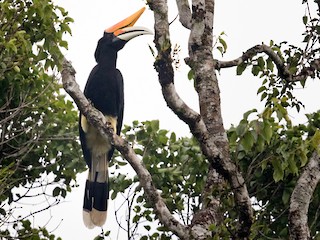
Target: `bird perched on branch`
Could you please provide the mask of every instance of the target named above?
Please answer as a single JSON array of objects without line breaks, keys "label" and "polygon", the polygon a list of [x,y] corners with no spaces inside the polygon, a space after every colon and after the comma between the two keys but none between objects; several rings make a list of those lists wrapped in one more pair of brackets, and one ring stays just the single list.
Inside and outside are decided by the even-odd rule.
[{"label": "bird perched on branch", "polygon": [[[99,41],[95,53],[95,57],[97,64],[93,69],[90,74],[85,87],[84,94],[90,101],[94,107],[101,111],[105,117],[107,122],[119,136],[122,127],[124,104],[123,79],[120,71],[116,68],[117,52],[122,49],[127,42],[135,37],[146,34],[151,34],[151,31],[146,28],[133,26],[146,8],[142,8],[134,14],[105,30],[103,37]],[[79,121],[79,129],[80,139],[84,157],[89,169],[89,173],[86,181],[83,208],[83,216],[84,224],[89,228],[96,226],[102,226],[106,220],[109,193],[108,176],[108,164],[113,154],[114,149],[109,140],[102,137],[99,133],[88,121],[84,115],[80,112]]]}]

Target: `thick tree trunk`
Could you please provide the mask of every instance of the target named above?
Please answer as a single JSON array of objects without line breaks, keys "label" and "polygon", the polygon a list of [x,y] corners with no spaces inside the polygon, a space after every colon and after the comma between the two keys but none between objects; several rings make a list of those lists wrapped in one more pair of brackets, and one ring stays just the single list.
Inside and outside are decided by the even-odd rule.
[{"label": "thick tree trunk", "polygon": [[[183,0],[181,1],[177,0],[180,20],[185,27],[190,29],[189,48],[189,52],[190,58],[186,61],[193,70],[195,74],[195,86],[199,96],[200,110],[200,114],[189,108],[178,95],[175,91],[174,85],[174,74],[172,66],[170,37],[168,20],[167,15],[168,11],[166,1],[149,1],[150,8],[154,11],[155,25],[155,42],[158,53],[157,59],[155,63],[155,67],[159,75],[159,79],[164,97],[168,105],[177,115],[182,120],[188,124],[192,133],[198,140],[204,154],[211,163],[211,168],[217,171],[208,171],[208,179],[222,179],[214,175],[219,174],[225,178],[234,190],[235,199],[239,212],[239,226],[237,234],[240,238],[248,238],[252,221],[252,210],[249,195],[243,178],[230,158],[228,141],[221,114],[220,97],[220,92],[217,77],[215,73],[215,64],[212,54],[214,4],[213,0],[203,1],[193,1],[191,13],[188,1]],[[213,234],[209,231],[210,224],[219,225],[220,221],[219,210],[219,199],[215,197],[215,200],[203,205],[201,211],[195,213],[191,228],[191,236],[196,239],[205,239]],[[210,187],[204,188],[203,196],[208,196]],[[209,184],[220,184],[214,181],[207,181],[207,185]]]}]

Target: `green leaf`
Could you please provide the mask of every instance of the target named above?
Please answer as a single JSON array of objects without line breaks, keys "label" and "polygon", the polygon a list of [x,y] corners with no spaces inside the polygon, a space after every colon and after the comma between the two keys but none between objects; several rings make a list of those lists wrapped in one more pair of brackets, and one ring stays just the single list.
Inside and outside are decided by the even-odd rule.
[{"label": "green leaf", "polygon": [[246,112],[243,114],[243,118],[244,120],[248,120],[249,115],[251,115],[253,113],[257,112],[257,109],[254,109],[250,110]]},{"label": "green leaf", "polygon": [[243,62],[239,64],[236,69],[236,74],[238,75],[242,75],[242,74],[246,68],[247,67],[247,63]]},{"label": "green leaf", "polygon": [[274,64],[272,60],[270,59],[272,58],[268,58],[266,62],[267,62],[267,69],[269,69],[272,73],[274,69]]},{"label": "green leaf", "polygon": [[170,136],[170,140],[172,143],[176,142],[176,135],[173,131]]},{"label": "green leaf", "polygon": [[271,124],[266,121],[265,121],[263,125],[263,128],[261,132],[261,135],[265,140],[269,145],[273,134],[273,130]]},{"label": "green leaf", "polygon": [[225,41],[220,37],[219,36],[219,41],[222,45],[224,49],[225,52],[227,49],[227,45]]},{"label": "green leaf", "polygon": [[308,21],[308,16],[304,15],[306,16],[303,16],[302,20],[303,19],[304,26],[305,25],[306,25]]},{"label": "green leaf", "polygon": [[271,48],[274,44],[274,41],[272,40],[270,40],[269,45]]},{"label": "green leaf", "polygon": [[286,188],[285,188],[282,195],[282,201],[284,205],[287,205],[289,202],[291,195],[292,191],[290,189]]},{"label": "green leaf", "polygon": [[253,136],[251,132],[250,130],[248,133],[247,131],[243,138],[241,142],[242,145],[247,152],[250,152],[252,147],[253,147],[255,141]]},{"label": "green leaf", "polygon": [[66,41],[60,41],[59,45],[62,47],[65,47],[63,48],[68,49],[68,42]]},{"label": "green leaf", "polygon": [[117,194],[117,192],[113,191],[111,195],[111,200],[114,200],[116,198]]},{"label": "green leaf", "polygon": [[269,95],[265,92],[263,92],[261,96],[260,101],[262,101]]},{"label": "green leaf", "polygon": [[273,168],[273,178],[275,182],[280,182],[278,181],[283,180],[284,174],[284,172],[281,165],[281,161],[279,159],[275,158],[271,161]]},{"label": "green leaf", "polygon": [[151,126],[152,130],[156,132],[157,131],[159,130],[159,120],[155,120],[151,121]]},{"label": "green leaf", "polygon": [[223,41],[225,40],[221,38],[221,34],[218,39],[219,43],[223,46],[218,46],[217,48],[220,52],[223,57],[224,53],[226,53],[227,47],[227,45],[225,41]]},{"label": "green leaf", "polygon": [[320,145],[320,131],[318,128],[315,133],[311,139],[311,143],[313,148],[318,149],[319,149]]},{"label": "green leaf", "polygon": [[261,69],[258,65],[254,65],[252,68],[252,74],[255,76],[257,76],[261,70]]},{"label": "green leaf", "polygon": [[241,120],[239,125],[237,126],[236,131],[237,135],[239,136],[243,136],[246,131],[248,127],[248,122],[245,120]]},{"label": "green leaf", "polygon": [[264,68],[265,64],[265,62],[263,58],[261,57],[260,57],[257,59],[258,65],[262,70]]},{"label": "green leaf", "polygon": [[257,94],[258,94],[262,92],[267,90],[268,89],[264,86],[262,86],[258,89]]},{"label": "green leaf", "polygon": [[295,175],[299,174],[298,173],[298,168],[295,161],[294,156],[294,154],[291,154],[287,160],[289,165],[289,168],[290,172],[294,174]]},{"label": "green leaf", "polygon": [[194,72],[191,68],[188,73],[188,79],[190,80],[194,79]]},{"label": "green leaf", "polygon": [[299,157],[301,165],[301,167],[304,167],[308,161],[307,152],[307,150],[305,149],[301,150],[299,152]]},{"label": "green leaf", "polygon": [[60,195],[61,189],[60,187],[55,187],[53,191],[53,197],[56,197]]}]

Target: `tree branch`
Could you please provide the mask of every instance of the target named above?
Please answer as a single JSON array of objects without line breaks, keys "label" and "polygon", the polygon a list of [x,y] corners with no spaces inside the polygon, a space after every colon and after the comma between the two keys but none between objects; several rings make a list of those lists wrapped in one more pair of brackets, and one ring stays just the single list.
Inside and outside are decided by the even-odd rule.
[{"label": "tree branch", "polygon": [[289,82],[295,82],[299,81],[304,80],[308,77],[315,78],[315,72],[320,70],[320,59],[313,60],[308,67],[304,67],[296,74],[290,73],[289,68],[277,54],[277,53],[272,50],[272,48],[264,44],[260,44],[262,45],[257,45],[249,49],[245,52],[239,57],[235,59],[227,61],[220,61],[215,59],[215,67],[218,71],[223,68],[228,68],[237,66],[246,61],[250,60],[259,53],[263,53],[267,54],[277,67],[278,73],[281,78]]},{"label": "tree branch", "polygon": [[179,19],[181,23],[185,28],[190,29],[191,27],[191,13],[190,6],[188,0],[176,0],[176,2],[178,9],[179,15]]},{"label": "tree branch", "polygon": [[184,239],[188,238],[186,227],[173,217],[153,183],[151,175],[126,141],[114,133],[113,130],[106,125],[106,121],[101,112],[100,112],[92,106],[81,91],[75,80],[75,71],[71,64],[65,58],[63,65],[63,69],[61,73],[64,88],[73,99],[82,113],[88,120],[99,132],[105,139],[111,139],[113,145],[124,157],[131,165],[136,172],[139,178],[141,186],[142,186],[149,201],[153,207],[155,213],[158,217],[161,223],[165,225],[170,230],[176,234],[179,238]]},{"label": "tree branch", "polygon": [[272,50],[272,48],[264,44],[260,44],[262,45],[257,45],[249,49],[245,52],[244,51],[243,55],[233,60],[227,61],[221,61],[215,60],[216,62],[216,69],[218,70],[222,68],[227,68],[237,66],[242,63],[252,58],[259,53],[265,53],[270,57],[277,67],[279,74],[285,78],[290,78],[288,77],[292,75],[291,74],[280,57]]},{"label": "tree branch", "polygon": [[[192,21],[189,45],[189,50],[190,58],[188,63],[195,72],[195,77],[196,89],[199,95],[200,103],[200,115],[188,107],[178,95],[175,90],[174,85],[174,74],[172,66],[172,61],[170,53],[171,49],[169,30],[169,26],[167,16],[168,11],[166,1],[161,1],[149,1],[150,9],[154,10],[155,26],[155,42],[158,53],[157,59],[155,63],[155,67],[159,75],[159,81],[162,87],[162,93],[168,105],[182,121],[188,124],[191,131],[198,140],[200,144],[203,154],[207,157],[210,162],[212,167],[228,180],[232,186],[239,211],[240,226],[238,236],[248,236],[252,222],[252,210],[249,196],[243,178],[230,158],[229,153],[228,140],[224,129],[221,115],[219,89],[214,69],[214,62],[212,56],[212,35],[214,4],[213,0],[192,1]],[[204,239],[209,236],[210,232],[207,228],[212,224],[217,224],[217,201],[212,201],[212,204],[204,205],[202,210],[195,214],[190,235],[197,239]],[[208,177],[209,179],[213,176],[209,176],[215,171],[209,171]],[[207,229],[206,234],[198,229]],[[208,218],[202,218],[206,214]]]},{"label": "tree branch", "polygon": [[310,231],[308,225],[308,210],[311,199],[315,189],[318,184],[320,180],[320,158],[317,152],[315,151],[309,161],[302,173],[297,183],[291,196],[290,202],[289,215],[289,227],[290,239],[297,240],[306,240],[311,239],[310,235]]},{"label": "tree branch", "polygon": [[[201,143],[203,152],[208,158],[213,167],[229,182],[233,190],[236,204],[239,214],[238,237],[245,239],[249,236],[253,217],[253,213],[250,198],[243,178],[236,166],[230,158],[229,151],[229,145],[225,130],[223,126],[223,122],[221,113],[220,92],[217,77],[215,71],[215,62],[212,56],[212,45],[214,8],[215,0],[200,0],[191,2],[193,11],[192,18],[192,26],[189,41],[189,53],[190,57],[188,63],[195,73],[195,78],[196,89],[199,95],[200,113],[202,117],[209,134],[207,139]],[[214,145],[219,148],[219,154],[214,154]]]}]

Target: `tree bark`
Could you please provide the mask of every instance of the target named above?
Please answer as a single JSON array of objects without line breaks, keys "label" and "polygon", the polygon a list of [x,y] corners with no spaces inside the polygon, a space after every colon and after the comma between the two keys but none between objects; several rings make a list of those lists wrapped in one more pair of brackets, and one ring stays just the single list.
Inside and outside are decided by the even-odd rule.
[{"label": "tree bark", "polygon": [[318,184],[320,180],[320,158],[317,152],[315,151],[309,161],[302,173],[297,183],[291,196],[290,202],[289,215],[289,227],[290,239],[295,240],[307,240],[311,239],[310,235],[310,231],[308,225],[308,210],[311,199],[315,189]]},{"label": "tree bark", "polygon": [[[180,19],[184,26],[191,29],[189,41],[189,53],[190,57],[187,62],[195,73],[195,85],[199,96],[200,110],[200,114],[189,108],[177,94],[174,87],[174,74],[172,66],[172,61],[170,53],[171,49],[169,27],[167,15],[168,9],[166,1],[161,1],[148,1],[150,8],[154,11],[155,27],[155,44],[158,51],[157,59],[155,63],[155,67],[158,73],[163,95],[169,107],[175,112],[178,117],[189,125],[190,130],[199,142],[203,153],[211,163],[211,167],[224,177],[230,184],[234,192],[236,202],[239,212],[239,226],[237,235],[241,238],[245,238],[249,236],[252,219],[252,210],[249,195],[243,178],[235,165],[230,158],[228,141],[222,120],[220,102],[220,94],[217,77],[215,73],[215,64],[212,54],[214,1],[192,1],[192,15],[189,6],[185,1],[177,1]],[[215,199],[212,204],[204,205],[200,212],[195,213],[190,235],[197,239],[206,239],[212,234],[208,229],[211,224],[218,224],[219,214],[218,216],[219,199]],[[215,171],[209,171],[208,179],[215,179],[211,175]],[[209,194],[203,191],[204,196]]]}]

